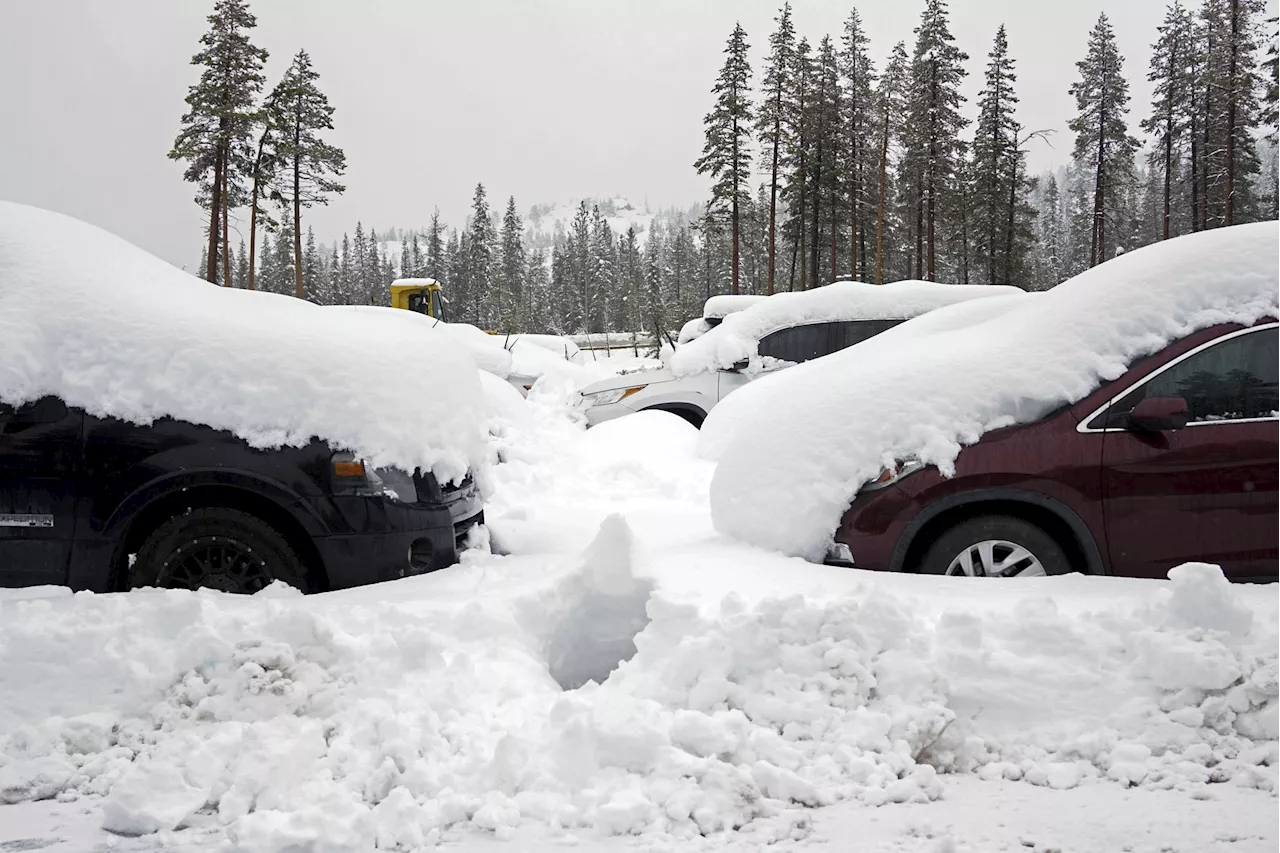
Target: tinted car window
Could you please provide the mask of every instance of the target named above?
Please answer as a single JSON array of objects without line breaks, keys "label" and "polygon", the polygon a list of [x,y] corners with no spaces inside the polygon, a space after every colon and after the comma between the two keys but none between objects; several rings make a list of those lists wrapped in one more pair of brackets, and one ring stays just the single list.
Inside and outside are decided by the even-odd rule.
[{"label": "tinted car window", "polygon": [[1280,404],[1278,400],[1278,330],[1273,327],[1252,332],[1222,341],[1185,359],[1159,374],[1117,402],[1106,414],[1106,426],[1123,426],[1129,414],[1138,402],[1149,397],[1181,397],[1187,401],[1191,423],[1274,417]]},{"label": "tinted car window", "polygon": [[902,322],[897,319],[884,320],[861,320],[842,322],[810,324],[779,330],[761,339],[758,350],[760,355],[797,363],[827,355],[868,339]]}]

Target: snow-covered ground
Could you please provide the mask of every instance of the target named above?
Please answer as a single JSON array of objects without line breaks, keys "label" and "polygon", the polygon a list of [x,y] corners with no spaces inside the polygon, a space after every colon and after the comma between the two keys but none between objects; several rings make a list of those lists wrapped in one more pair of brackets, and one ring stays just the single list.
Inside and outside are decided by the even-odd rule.
[{"label": "snow-covered ground", "polygon": [[0,851],[173,850],[211,851],[510,850],[742,850],[762,847],[949,853],[997,851],[1249,853],[1277,847],[1277,599],[1275,587],[1230,586],[1210,567],[1188,565],[1163,582],[1074,576],[996,581],[877,574],[818,566],[731,541],[712,530],[708,496],[714,464],[695,455],[696,430],[665,412],[641,413],[585,432],[570,410],[571,384],[546,381],[501,430],[488,510],[493,550],[472,549],[460,566],[424,577],[307,598],[273,587],[252,598],[168,590],[99,596],[49,589],[0,591],[0,803]]}]

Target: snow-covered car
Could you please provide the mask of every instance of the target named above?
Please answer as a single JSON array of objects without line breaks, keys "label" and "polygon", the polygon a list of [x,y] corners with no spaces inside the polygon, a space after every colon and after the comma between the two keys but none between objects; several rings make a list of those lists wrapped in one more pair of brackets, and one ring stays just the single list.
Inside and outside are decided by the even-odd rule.
[{"label": "snow-covered car", "polygon": [[[104,592],[144,586],[201,587],[251,593],[278,579],[305,590],[340,588],[428,571],[456,562],[459,544],[482,518],[482,502],[470,475],[487,461],[486,408],[475,364],[451,345],[366,313],[338,314],[290,297],[217,287],[181,271],[96,227],[48,211],[0,201],[0,585],[62,585]],[[423,370],[392,369],[406,359]]]},{"label": "snow-covered car", "polygon": [[809,291],[777,294],[749,303],[725,303],[737,307],[711,328],[678,347],[666,365],[609,378],[583,388],[580,395],[588,423],[593,425],[639,411],[654,409],[672,412],[700,427],[709,412],[729,394],[762,375],[828,355],[867,340],[911,318],[953,303],[976,299],[1022,294],[1018,288],[996,285],[954,285],[912,280],[877,286],[859,282],[839,282]]},{"label": "snow-covered car", "polygon": [[704,305],[702,315],[687,322],[678,333],[677,345],[684,344],[697,338],[716,326],[728,315],[741,311],[767,298],[761,295],[723,294],[709,298]]},{"label": "snow-covered car", "polygon": [[853,351],[799,367],[758,385],[712,416],[703,433],[719,461],[711,487],[713,522],[720,531],[758,545],[817,560],[829,555],[861,567],[978,575],[1051,574],[1072,570],[1157,577],[1183,561],[1215,562],[1233,577],[1275,576],[1277,497],[1277,228],[1261,222],[1183,236],[1127,253],[1034,297],[954,306],[914,320]]}]

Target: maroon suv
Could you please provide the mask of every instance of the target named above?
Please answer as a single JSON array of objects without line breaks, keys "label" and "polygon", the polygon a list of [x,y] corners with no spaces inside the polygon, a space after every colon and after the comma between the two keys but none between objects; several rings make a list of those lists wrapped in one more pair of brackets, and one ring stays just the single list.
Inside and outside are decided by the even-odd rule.
[{"label": "maroon suv", "polygon": [[1081,572],[1162,578],[1172,566],[1191,560],[1218,564],[1232,580],[1275,580],[1277,575],[1277,407],[1277,321],[1269,318],[1250,327],[1223,325],[1201,330],[1132,365],[1124,375],[1081,400],[1038,421],[989,432],[958,455],[954,477],[945,478],[934,468],[911,463],[861,490],[843,516],[835,538],[840,558],[862,568],[1005,577]]}]

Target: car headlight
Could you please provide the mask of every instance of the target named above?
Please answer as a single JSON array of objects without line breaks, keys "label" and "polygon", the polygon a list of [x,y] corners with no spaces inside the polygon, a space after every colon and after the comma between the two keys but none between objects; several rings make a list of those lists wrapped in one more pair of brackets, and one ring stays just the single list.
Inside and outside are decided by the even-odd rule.
[{"label": "car headlight", "polygon": [[884,467],[876,478],[862,486],[861,491],[872,491],[885,488],[898,482],[907,476],[924,468],[924,464],[914,457],[907,457],[896,462],[892,465]]},{"label": "car headlight", "polygon": [[616,403],[641,390],[646,386],[641,386],[615,389],[588,394],[583,392],[583,402],[588,406],[606,405]]},{"label": "car headlight", "polygon": [[412,475],[394,467],[387,467],[375,469],[369,468],[366,463],[349,452],[344,451],[333,454],[331,458],[331,479],[335,494],[355,495],[367,497],[385,497],[407,503],[415,503],[418,498]]}]

